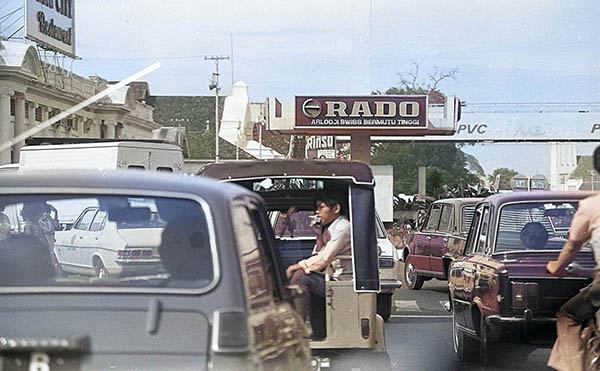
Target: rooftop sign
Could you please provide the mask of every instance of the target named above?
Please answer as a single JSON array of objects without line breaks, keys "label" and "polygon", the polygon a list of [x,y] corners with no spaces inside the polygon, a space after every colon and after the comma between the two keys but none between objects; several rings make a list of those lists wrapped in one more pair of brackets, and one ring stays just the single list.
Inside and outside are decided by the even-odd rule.
[{"label": "rooftop sign", "polygon": [[427,129],[427,96],[380,96],[296,96],[295,101],[295,129],[336,129],[344,131],[351,129],[391,130],[422,129]]},{"label": "rooftop sign", "polygon": [[44,48],[59,52],[71,57],[75,57],[75,48],[74,17],[75,13],[74,4],[74,0],[26,0],[26,32],[27,38],[36,42]]}]

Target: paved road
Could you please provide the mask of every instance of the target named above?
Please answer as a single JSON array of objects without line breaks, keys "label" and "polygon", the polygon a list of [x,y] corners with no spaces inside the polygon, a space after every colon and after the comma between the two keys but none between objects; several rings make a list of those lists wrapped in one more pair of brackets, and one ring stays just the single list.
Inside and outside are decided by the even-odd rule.
[{"label": "paved road", "polygon": [[394,370],[541,370],[550,370],[546,365],[554,335],[553,328],[539,329],[526,339],[518,332],[509,333],[497,343],[492,345],[487,367],[480,364],[468,364],[457,360],[452,345],[452,316],[444,309],[443,304],[448,298],[447,282],[433,279],[426,282],[421,290],[411,291],[403,287],[394,294],[395,309],[392,317],[386,324],[386,341]]}]

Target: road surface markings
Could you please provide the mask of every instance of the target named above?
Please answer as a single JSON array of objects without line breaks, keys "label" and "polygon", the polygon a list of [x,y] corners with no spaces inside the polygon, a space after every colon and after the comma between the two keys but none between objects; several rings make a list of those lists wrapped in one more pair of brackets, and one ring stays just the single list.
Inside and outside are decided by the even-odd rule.
[{"label": "road surface markings", "polygon": [[450,302],[447,300],[441,300],[439,301],[441,305],[444,309],[445,310],[449,312],[451,308],[450,306]]},{"label": "road surface markings", "polygon": [[396,311],[405,312],[422,312],[422,311],[418,305],[416,300],[395,300],[395,307]]}]

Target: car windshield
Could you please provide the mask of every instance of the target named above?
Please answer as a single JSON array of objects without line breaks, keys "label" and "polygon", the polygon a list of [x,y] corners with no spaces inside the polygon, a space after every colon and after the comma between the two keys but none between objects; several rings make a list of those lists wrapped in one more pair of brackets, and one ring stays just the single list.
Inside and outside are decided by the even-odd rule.
[{"label": "car windshield", "polygon": [[214,277],[214,249],[207,217],[201,204],[191,200],[153,197],[99,196],[36,195],[32,196],[2,196],[0,202],[3,207],[1,217],[3,233],[0,237],[0,287],[25,286],[55,286],[145,288],[188,288],[199,289],[210,284]]},{"label": "car windshield", "polygon": [[496,240],[496,252],[502,252],[516,250],[535,250],[550,249],[559,250],[564,246],[573,216],[578,206],[578,202],[547,201],[549,202],[530,202],[506,205],[501,208],[499,220],[498,232]]}]

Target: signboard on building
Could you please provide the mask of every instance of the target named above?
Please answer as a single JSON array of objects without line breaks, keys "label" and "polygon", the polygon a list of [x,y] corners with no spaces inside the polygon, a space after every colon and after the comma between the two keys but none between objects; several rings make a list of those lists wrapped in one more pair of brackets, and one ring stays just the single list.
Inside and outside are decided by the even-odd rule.
[{"label": "signboard on building", "polygon": [[306,138],[305,155],[306,159],[336,159],[336,142],[334,136],[307,136]]},{"label": "signboard on building", "polygon": [[427,96],[380,96],[295,96],[295,129],[332,129],[343,131],[358,129],[385,130],[427,129]]},{"label": "signboard on building", "polygon": [[26,37],[29,39],[38,43],[41,47],[59,52],[71,57],[75,58],[75,23],[74,18],[75,14],[74,5],[74,0],[25,0],[26,8]]},{"label": "signboard on building", "polygon": [[596,104],[583,104],[572,103],[568,104],[555,104],[555,106],[548,104],[515,104],[506,108],[501,104],[469,110],[469,106],[462,110],[461,120],[457,123],[455,134],[450,137],[417,136],[413,137],[382,137],[375,136],[372,140],[418,140],[433,141],[437,140],[472,141],[558,141],[600,141],[600,107]]}]

